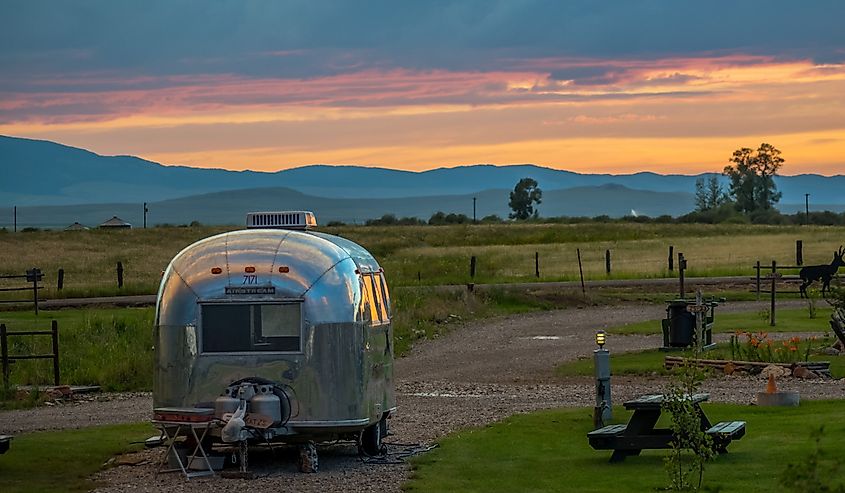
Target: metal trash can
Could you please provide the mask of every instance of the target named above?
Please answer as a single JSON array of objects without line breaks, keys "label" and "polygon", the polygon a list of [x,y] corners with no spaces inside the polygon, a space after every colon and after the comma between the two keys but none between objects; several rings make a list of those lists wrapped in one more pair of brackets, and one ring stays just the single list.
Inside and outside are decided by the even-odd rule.
[{"label": "metal trash can", "polygon": [[689,302],[685,300],[672,300],[667,302],[668,340],[664,341],[668,347],[687,347],[693,344],[695,336],[695,315],[687,310]]},{"label": "metal trash can", "polygon": [[[696,342],[696,315],[688,308],[696,304],[694,300],[676,299],[667,301],[667,318],[662,320],[663,336],[663,350],[681,349],[693,346]],[[714,319],[714,311],[720,300],[711,299],[703,302],[704,310],[703,316],[702,349],[710,349],[716,346],[712,341],[712,330]]]}]

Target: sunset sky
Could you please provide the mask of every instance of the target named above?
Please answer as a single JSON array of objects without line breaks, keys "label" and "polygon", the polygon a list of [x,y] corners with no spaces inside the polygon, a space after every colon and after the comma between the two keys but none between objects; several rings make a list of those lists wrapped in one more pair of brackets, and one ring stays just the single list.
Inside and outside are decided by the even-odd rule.
[{"label": "sunset sky", "polygon": [[537,0],[409,1],[76,1],[4,0],[0,6],[0,134],[51,140],[105,154],[131,154],[166,164],[272,171],[310,164],[352,164],[414,170],[482,163],[507,164],[529,163],[581,172],[627,173],[641,171],[690,174],[721,170],[734,149],[769,142],[784,152],[784,174],[845,174],[845,1],[628,0],[580,1]]}]

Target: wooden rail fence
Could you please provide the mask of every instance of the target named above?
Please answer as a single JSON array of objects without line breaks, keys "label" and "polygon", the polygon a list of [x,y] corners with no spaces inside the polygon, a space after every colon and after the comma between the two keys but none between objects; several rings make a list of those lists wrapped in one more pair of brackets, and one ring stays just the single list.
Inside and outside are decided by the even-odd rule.
[{"label": "wooden rail fence", "polygon": [[[51,325],[51,330],[47,331],[8,331],[5,324],[0,324],[0,359],[2,359],[2,368],[4,388],[8,388],[11,368],[11,363],[17,360],[42,359],[53,359],[53,377],[54,385],[60,385],[59,355],[58,334],[58,324],[56,320],[52,320]],[[52,354],[19,355],[9,355],[9,342],[8,340],[10,336],[26,336],[29,335],[50,335],[52,338]]]},{"label": "wooden rail fence", "polygon": [[44,287],[38,284],[43,278],[43,274],[39,268],[33,268],[27,270],[25,274],[21,275],[0,275],[0,280],[10,280],[25,279],[25,282],[31,283],[31,286],[0,287],[0,292],[16,292],[31,291],[33,296],[29,299],[0,299],[0,303],[24,303],[33,301],[35,313],[38,314],[38,302],[44,299],[39,300],[38,291]]}]

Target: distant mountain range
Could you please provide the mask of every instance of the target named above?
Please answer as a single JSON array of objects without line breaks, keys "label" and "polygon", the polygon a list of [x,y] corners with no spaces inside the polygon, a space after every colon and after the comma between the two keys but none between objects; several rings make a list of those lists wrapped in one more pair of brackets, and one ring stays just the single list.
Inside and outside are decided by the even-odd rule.
[{"label": "distant mountain range", "polygon": [[[477,219],[493,214],[506,218],[508,213],[508,190],[488,190],[470,195],[450,195],[404,198],[370,199],[326,198],[307,195],[288,188],[262,188],[219,192],[149,203],[148,224],[185,224],[196,221],[206,224],[244,224],[246,212],[260,210],[313,210],[320,224],[335,221],[357,223],[391,213],[399,217],[411,216],[427,219],[437,211],[460,213],[473,217],[473,198],[476,198]],[[544,191],[542,204],[538,207],[542,216],[590,216],[604,213],[615,217],[633,214],[657,215],[664,214],[680,215],[692,209],[692,195],[683,193],[668,193],[634,190],[617,185],[606,185],[597,187],[578,187],[569,189]],[[140,204],[116,203],[60,206],[18,207],[18,224],[46,228],[58,228],[77,222],[93,227],[116,215],[137,227],[143,223],[143,210]],[[8,226],[6,218],[0,217],[0,226]]]},{"label": "distant mountain range", "polygon": [[[322,223],[332,220],[359,222],[388,213],[426,218],[438,210],[472,215],[472,196],[477,198],[478,218],[494,213],[506,218],[508,193],[520,178],[533,177],[545,193],[539,210],[542,216],[579,216],[643,214],[654,216],[663,214],[678,215],[692,210],[695,179],[703,175],[662,175],[646,172],[626,175],[582,174],[530,165],[477,165],[412,172],[370,167],[313,165],[271,173],[167,166],[130,156],[101,156],[88,151],[51,142],[0,136],[0,208],[18,207],[20,224],[61,226],[77,221],[94,226],[115,214],[139,225],[142,201],[150,203],[150,224],[198,221],[213,224],[242,224],[245,211],[260,209],[314,209]],[[785,211],[803,210],[805,193],[810,193],[811,209],[845,210],[845,176],[798,175],[777,177],[778,189],[783,192],[780,208]],[[0,211],[0,226],[12,223]]]}]

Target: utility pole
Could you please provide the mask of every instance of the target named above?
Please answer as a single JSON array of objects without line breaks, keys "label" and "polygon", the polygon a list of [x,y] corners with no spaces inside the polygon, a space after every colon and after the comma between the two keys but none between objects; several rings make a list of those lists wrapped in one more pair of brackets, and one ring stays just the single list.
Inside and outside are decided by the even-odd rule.
[{"label": "utility pole", "polygon": [[807,224],[809,225],[809,193],[805,193],[805,211]]},{"label": "utility pole", "polygon": [[145,201],[143,204],[143,228],[146,229],[147,225],[147,214],[149,211],[147,207],[147,203]]},{"label": "utility pole", "polygon": [[14,206],[14,214],[13,212],[14,220],[14,232],[17,232],[17,208],[18,207]]},{"label": "utility pole", "polygon": [[473,197],[473,223],[475,223],[477,222],[476,217],[476,204],[477,198],[475,197]]}]

